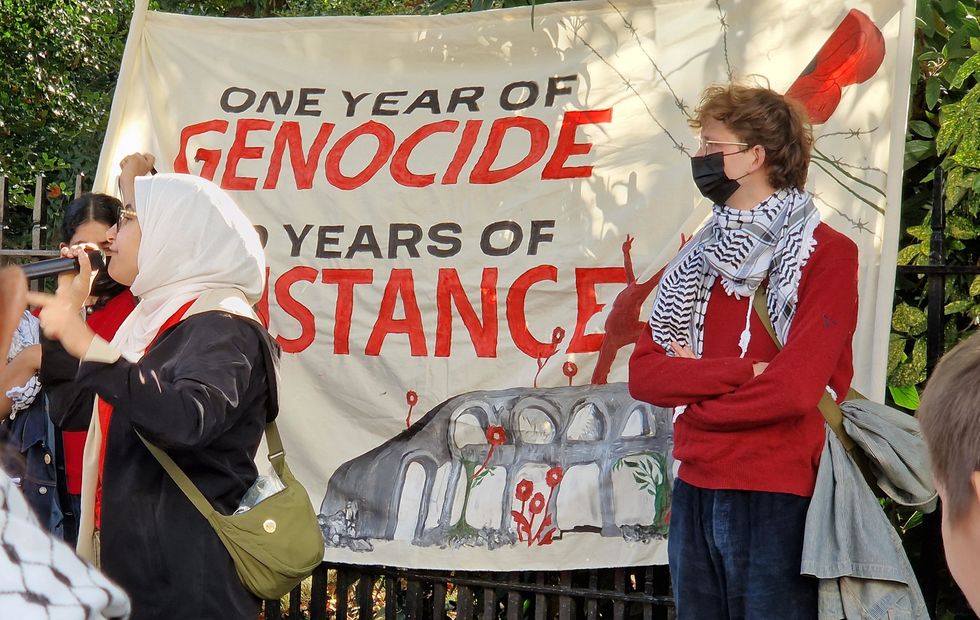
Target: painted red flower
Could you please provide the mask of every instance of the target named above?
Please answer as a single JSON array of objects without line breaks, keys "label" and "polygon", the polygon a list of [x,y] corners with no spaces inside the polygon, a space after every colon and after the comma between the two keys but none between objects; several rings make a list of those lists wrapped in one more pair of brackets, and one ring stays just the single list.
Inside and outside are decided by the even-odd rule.
[{"label": "painted red flower", "polygon": [[541,492],[534,494],[531,500],[529,507],[529,511],[534,515],[540,514],[544,510],[545,506],[545,498]]},{"label": "painted red flower", "polygon": [[517,500],[524,502],[529,500],[533,491],[533,484],[530,480],[524,479],[517,484],[515,495]]},{"label": "painted red flower", "polygon": [[572,386],[573,379],[578,371],[578,367],[574,362],[568,361],[563,364],[562,369],[563,373],[568,379],[569,386]]},{"label": "painted red flower", "polygon": [[482,464],[474,473],[470,479],[474,480],[485,470],[493,455],[495,448],[506,443],[507,438],[505,430],[503,426],[495,425],[490,425],[486,431],[486,438],[490,446],[486,457]]},{"label": "painted red flower", "polygon": [[414,408],[418,401],[418,397],[417,393],[413,390],[409,390],[406,394],[406,401],[409,407],[408,412],[406,418],[406,428],[411,428],[411,420],[412,412]]},{"label": "painted red flower", "polygon": [[507,438],[505,430],[503,426],[491,425],[486,429],[486,439],[491,446],[499,446],[504,444]]},{"label": "painted red flower", "polygon": [[546,480],[547,486],[553,489],[557,487],[562,481],[564,473],[563,469],[559,465],[549,469],[546,475]]},{"label": "painted red flower", "polygon": [[552,344],[556,345],[562,341],[565,335],[565,330],[559,326],[553,330],[552,339]]}]

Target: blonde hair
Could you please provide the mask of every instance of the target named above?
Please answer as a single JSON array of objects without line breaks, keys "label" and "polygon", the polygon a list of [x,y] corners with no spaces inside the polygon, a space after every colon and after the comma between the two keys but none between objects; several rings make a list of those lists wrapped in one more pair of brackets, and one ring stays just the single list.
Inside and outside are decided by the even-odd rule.
[{"label": "blonde hair", "polygon": [[975,495],[972,485],[972,474],[980,469],[980,334],[976,334],[958,345],[941,359],[927,383],[917,414],[929,451],[935,478],[945,490],[945,508],[952,522],[966,516]]}]

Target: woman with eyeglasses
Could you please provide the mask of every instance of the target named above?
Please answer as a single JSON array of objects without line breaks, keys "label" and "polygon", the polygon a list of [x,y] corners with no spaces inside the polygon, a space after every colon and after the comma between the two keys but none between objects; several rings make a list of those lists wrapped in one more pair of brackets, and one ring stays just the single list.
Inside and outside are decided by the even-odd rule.
[{"label": "woman with eyeglasses", "polygon": [[[706,89],[691,125],[701,133],[701,147],[692,159],[693,182],[714,207],[710,218],[668,265],[657,292],[648,326],[637,342],[630,363],[629,392],[638,399],[675,410],[674,445],[675,473],[668,553],[678,618],[808,619],[817,618],[817,580],[800,574],[805,521],[825,440],[824,420],[817,406],[825,390],[839,403],[846,394],[853,375],[851,343],[857,316],[857,248],[849,238],[821,222],[811,194],[804,190],[813,140],[803,107],[770,89],[731,84]],[[781,348],[777,348],[753,307],[753,297],[760,289]]]},{"label": "woman with eyeglasses", "polygon": [[107,232],[112,258],[108,270],[113,279],[129,286],[140,301],[109,343],[82,322],[77,306],[88,296],[89,259],[80,253],[81,274],[59,288],[55,296],[31,294],[28,301],[44,307],[40,315],[42,330],[80,360],[76,381],[98,394],[85,448],[79,554],[100,559],[102,569],[132,596],[134,618],[256,618],[261,602],[241,584],[231,558],[212,528],[150,453],[143,439],[166,452],[221,514],[232,514],[257,476],[254,460],[265,426],[278,413],[275,379],[278,349],[252,311],[265,286],[265,261],[257,233],[228,195],[211,182],[191,175],[167,174],[145,177],[153,165],[152,155],[134,154],[122,160],[120,182],[124,205],[117,225]]},{"label": "woman with eyeglasses", "polygon": [[[48,396],[48,416],[61,432],[62,446],[54,460],[58,462],[57,489],[64,519],[63,534],[66,541],[73,545],[77,542],[81,495],[82,457],[87,429],[91,418],[94,392],[74,382],[80,360],[66,352],[58,341],[47,338],[42,334],[40,340],[42,353],[39,376]],[[80,247],[97,248],[106,255],[106,265],[112,261],[107,233],[117,222],[122,205],[116,197],[90,192],[75,199],[66,207],[60,232],[62,241],[60,246],[64,255],[70,255]],[[81,310],[89,327],[102,338],[110,340],[122,322],[135,307],[135,299],[127,287],[113,280],[104,267],[95,276],[90,293],[83,303]]]}]

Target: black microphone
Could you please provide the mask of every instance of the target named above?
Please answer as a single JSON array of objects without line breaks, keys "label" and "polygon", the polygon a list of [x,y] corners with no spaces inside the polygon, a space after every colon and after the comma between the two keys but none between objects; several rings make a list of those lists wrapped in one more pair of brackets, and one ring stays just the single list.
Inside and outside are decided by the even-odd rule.
[{"label": "black microphone", "polygon": [[[34,262],[20,266],[25,276],[29,280],[34,280],[57,275],[66,272],[76,272],[80,270],[78,258],[57,258]],[[101,251],[90,250],[86,250],[90,259],[92,268],[96,270],[101,270],[105,268],[104,256]]]}]

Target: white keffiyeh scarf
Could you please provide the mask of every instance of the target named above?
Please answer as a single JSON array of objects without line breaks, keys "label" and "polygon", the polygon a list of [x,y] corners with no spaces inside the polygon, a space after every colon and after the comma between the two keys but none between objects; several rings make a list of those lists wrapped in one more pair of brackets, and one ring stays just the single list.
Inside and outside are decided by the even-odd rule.
[{"label": "white keffiyeh scarf", "polygon": [[[710,219],[670,262],[659,285],[649,322],[654,340],[672,355],[670,344],[675,341],[692,349],[699,358],[702,354],[705,315],[711,291],[717,277],[721,277],[726,293],[740,297],[750,297],[768,276],[767,300],[768,312],[780,341],[784,344],[796,310],[801,272],[815,245],[813,234],[821,219],[810,194],[796,189],[786,189],[778,191],[752,210],[739,210],[716,204]],[[740,344],[744,358],[750,334],[748,330],[749,314]]]}]

